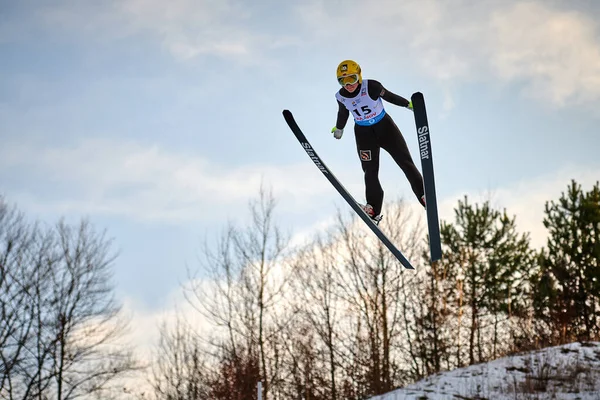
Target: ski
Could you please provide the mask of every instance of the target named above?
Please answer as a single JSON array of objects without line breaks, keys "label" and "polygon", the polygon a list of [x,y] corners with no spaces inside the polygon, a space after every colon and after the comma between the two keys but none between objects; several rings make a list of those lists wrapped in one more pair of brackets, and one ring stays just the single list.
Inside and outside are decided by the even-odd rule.
[{"label": "ski", "polygon": [[430,247],[430,253],[431,261],[434,262],[441,259],[442,255],[437,203],[435,188],[435,184],[431,142],[430,133],[423,94],[420,92],[416,92],[411,96],[417,132],[424,183],[426,207]]},{"label": "ski", "polygon": [[315,151],[296,123],[292,114],[289,110],[283,110],[283,115],[288,125],[310,158],[317,167],[347,202],[351,207],[381,241],[391,252],[406,269],[415,269],[406,258],[394,245],[380,229],[362,209],[360,206],[332,173]]}]

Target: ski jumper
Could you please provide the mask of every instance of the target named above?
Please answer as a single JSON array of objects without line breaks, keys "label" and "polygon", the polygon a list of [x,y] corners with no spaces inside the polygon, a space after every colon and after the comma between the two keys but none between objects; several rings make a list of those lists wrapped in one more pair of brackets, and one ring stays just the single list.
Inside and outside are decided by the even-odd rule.
[{"label": "ski jumper", "polygon": [[335,95],[339,105],[336,126],[339,130],[344,128],[351,113],[356,123],[354,127],[357,150],[364,174],[366,198],[367,203],[372,206],[376,215],[380,214],[382,208],[384,193],[378,177],[380,151],[381,147],[388,152],[407,177],[414,193],[420,201],[424,193],[423,178],[413,161],[404,138],[391,117],[385,111],[382,100],[406,108],[409,104],[408,100],[385,89],[379,81],[364,79],[353,93],[348,92],[345,88],[341,88]]}]

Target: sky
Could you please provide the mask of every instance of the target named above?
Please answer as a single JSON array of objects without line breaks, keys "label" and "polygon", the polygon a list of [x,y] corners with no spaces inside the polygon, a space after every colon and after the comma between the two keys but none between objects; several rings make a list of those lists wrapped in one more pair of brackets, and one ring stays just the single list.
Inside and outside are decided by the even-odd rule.
[{"label": "sky", "polygon": [[[51,224],[62,217],[74,222],[86,218],[113,239],[118,257],[113,267],[116,295],[136,317],[139,326],[151,326],[157,316],[182,300],[178,289],[197,266],[203,242],[215,239],[230,221],[238,223],[248,220],[248,201],[257,198],[261,184],[270,189],[277,200],[276,223],[297,235],[309,235],[332,222],[338,209],[350,209],[312,163],[289,130],[280,112],[289,108],[317,152],[358,201],[364,201],[363,180],[350,122],[340,141],[330,135],[337,113],[335,69],[341,60],[354,59],[361,65],[364,78],[378,79],[387,89],[408,99],[416,91],[424,93],[430,125],[440,218],[451,222],[456,201],[466,195],[475,201],[487,199],[516,217],[519,229],[531,233],[532,245],[543,246],[546,235],[542,223],[544,202],[558,198],[573,178],[589,191],[600,178],[600,7],[599,1],[423,0],[339,1],[335,0],[275,1],[200,0],[0,1],[0,195],[31,217]],[[406,178],[388,155],[382,157],[380,178],[388,201],[404,198],[419,210]],[[418,150],[413,114],[408,110],[386,103],[386,109],[405,136],[413,156]]]}]

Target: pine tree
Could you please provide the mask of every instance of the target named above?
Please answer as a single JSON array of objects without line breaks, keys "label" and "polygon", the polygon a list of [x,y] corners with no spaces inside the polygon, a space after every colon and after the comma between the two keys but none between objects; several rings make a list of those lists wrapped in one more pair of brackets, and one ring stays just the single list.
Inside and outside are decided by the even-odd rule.
[{"label": "pine tree", "polygon": [[546,202],[544,224],[549,232],[547,247],[540,256],[541,271],[536,280],[538,290],[534,298],[535,314],[546,324],[547,332],[541,332],[547,341],[562,343],[574,340],[589,340],[597,337],[600,332],[599,320],[600,314],[599,304],[600,298],[600,190],[597,182],[590,192],[584,193],[580,184],[573,180],[565,193],[556,201]]},{"label": "pine tree", "polygon": [[[467,327],[468,337],[468,363],[471,364],[493,358],[507,351],[505,338],[512,333],[507,327],[506,322],[512,317],[517,317],[523,314],[526,307],[527,276],[533,257],[528,235],[519,235],[516,230],[515,218],[508,217],[506,210],[500,211],[493,209],[487,201],[480,205],[470,205],[466,196],[455,210],[455,224],[443,223],[441,231],[442,240],[448,256],[446,262],[454,264],[451,269],[456,280],[453,298],[456,302],[457,320],[462,322],[464,314],[470,320]],[[455,335],[459,348],[462,338],[462,327],[459,323]],[[456,356],[458,367],[462,364],[463,353],[457,350]]]}]

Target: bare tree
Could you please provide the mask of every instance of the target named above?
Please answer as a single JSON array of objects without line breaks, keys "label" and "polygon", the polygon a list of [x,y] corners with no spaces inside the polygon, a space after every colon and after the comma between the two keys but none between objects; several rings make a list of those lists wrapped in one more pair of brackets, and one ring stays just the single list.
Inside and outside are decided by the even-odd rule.
[{"label": "bare tree", "polygon": [[[307,247],[304,252],[298,254],[293,267],[294,275],[294,291],[297,302],[298,315],[305,321],[302,325],[303,336],[310,336],[310,332],[305,331],[310,328],[317,336],[325,349],[324,359],[329,371],[329,382],[323,382],[322,386],[328,391],[328,398],[334,400],[338,399],[337,370],[338,363],[336,353],[338,344],[336,336],[339,322],[342,313],[337,286],[337,263],[335,257],[335,250],[330,242],[318,239]],[[315,351],[314,357],[320,357],[319,350],[308,346],[302,346],[302,351],[307,359],[310,355],[306,353],[311,349]],[[297,330],[299,325],[294,324],[293,328]],[[291,358],[295,359],[297,355],[293,354]],[[298,363],[293,362],[293,369]]]},{"label": "bare tree", "polygon": [[282,368],[286,377],[284,384],[279,387],[277,393],[281,399],[296,399],[329,400],[334,399],[330,377],[328,367],[327,351],[323,347],[315,329],[308,319],[297,318],[285,331],[281,341],[285,350]]},{"label": "bare tree", "polygon": [[[264,390],[263,397],[267,400],[272,382],[279,382],[279,364],[271,344],[276,343],[276,336],[280,334],[281,327],[291,316],[283,308],[283,299],[288,282],[287,274],[282,265],[288,241],[274,223],[275,200],[272,194],[261,187],[258,200],[250,202],[251,223],[243,229],[230,225],[219,241],[215,252],[205,248],[205,261],[201,267],[202,277],[191,276],[194,283],[187,293],[188,300],[215,326],[221,329],[210,342],[218,354],[226,348],[234,359],[241,357],[240,347],[253,354],[252,348],[256,348]],[[224,347],[223,334],[227,341]]]},{"label": "bare tree", "polygon": [[[394,352],[397,347],[404,345],[403,326],[405,319],[403,312],[405,285],[407,281],[405,274],[414,274],[414,272],[405,270],[381,243],[370,236],[366,236],[362,224],[358,227],[344,221],[340,218],[338,226],[342,245],[339,250],[341,259],[338,278],[341,292],[349,310],[353,310],[356,322],[355,329],[349,329],[353,336],[347,336],[345,342],[347,358],[362,362],[368,396],[384,393],[392,389],[403,377],[399,375],[399,360]],[[410,257],[421,252],[423,238],[421,225],[413,220],[411,213],[401,201],[388,207],[388,213],[382,227],[392,239]]]},{"label": "bare tree", "polygon": [[0,342],[2,353],[2,361],[0,394],[7,399],[42,399],[50,396],[60,400],[74,399],[84,395],[101,394],[107,399],[111,383],[136,368],[131,352],[121,341],[126,325],[112,296],[110,269],[114,258],[110,250],[110,242],[101,234],[97,234],[86,220],[74,228],[61,221],[54,228],[42,229],[37,224],[28,225],[21,214],[9,210],[0,200],[0,246],[1,250],[0,305],[3,315],[9,323],[0,329]]},{"label": "bare tree", "polygon": [[0,394],[2,398],[18,398],[25,392],[21,381],[27,374],[28,367],[32,366],[26,345],[32,342],[35,320],[34,316],[35,310],[33,302],[36,276],[46,276],[47,269],[43,269],[37,262],[37,253],[34,247],[41,245],[43,241],[39,238],[37,227],[28,225],[25,221],[23,214],[18,212],[15,207],[9,207],[0,196],[0,275],[0,303],[2,324],[0,324],[0,354],[2,361],[0,372]]},{"label": "bare tree", "polygon": [[155,362],[152,367],[152,376],[151,385],[154,391],[153,395],[156,399],[179,400],[198,400],[210,398],[208,394],[209,389],[208,380],[206,376],[205,356],[201,342],[195,333],[186,323],[182,316],[178,316],[175,325],[171,328],[165,322],[160,328],[160,338],[156,354]]},{"label": "bare tree", "polygon": [[58,263],[51,277],[52,283],[50,297],[50,302],[53,306],[47,314],[51,329],[51,333],[56,339],[56,346],[52,354],[57,396],[58,400],[75,398],[84,393],[93,393],[101,390],[116,377],[130,371],[135,367],[131,351],[118,344],[119,340],[126,331],[126,322],[120,316],[120,308],[114,300],[112,293],[110,267],[114,260],[110,250],[110,242],[101,234],[96,234],[88,222],[84,221],[75,229],[61,221],[56,228],[58,238]]},{"label": "bare tree", "polygon": [[453,340],[452,330],[449,328],[450,320],[456,317],[452,301],[456,295],[453,277],[455,271],[451,268],[452,264],[445,261],[452,255],[446,255],[444,261],[429,263],[429,252],[424,254],[425,262],[413,282],[414,289],[411,293],[411,299],[406,306],[410,308],[410,322],[407,326],[413,369],[411,374],[413,379],[420,379],[426,376],[450,367],[450,351]]}]

